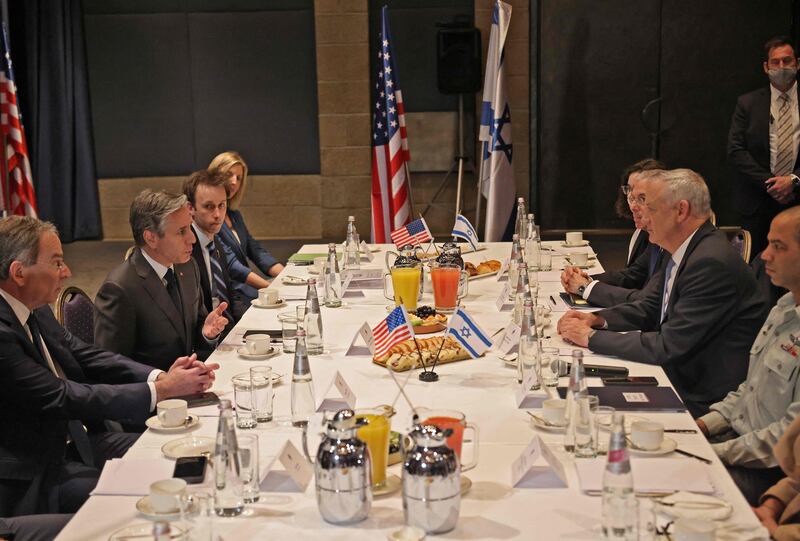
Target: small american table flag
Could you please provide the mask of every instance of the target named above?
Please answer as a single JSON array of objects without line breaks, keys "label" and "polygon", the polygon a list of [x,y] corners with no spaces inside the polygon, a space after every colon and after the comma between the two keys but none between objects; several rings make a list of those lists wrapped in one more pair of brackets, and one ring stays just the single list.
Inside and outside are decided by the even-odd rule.
[{"label": "small american table flag", "polygon": [[409,321],[404,304],[397,307],[383,320],[378,325],[372,329],[375,349],[374,354],[375,357],[381,357],[396,344],[412,338],[413,336],[413,330]]},{"label": "small american table flag", "polygon": [[433,238],[423,217],[391,232],[391,240],[399,249],[408,244],[419,245],[434,239]]}]

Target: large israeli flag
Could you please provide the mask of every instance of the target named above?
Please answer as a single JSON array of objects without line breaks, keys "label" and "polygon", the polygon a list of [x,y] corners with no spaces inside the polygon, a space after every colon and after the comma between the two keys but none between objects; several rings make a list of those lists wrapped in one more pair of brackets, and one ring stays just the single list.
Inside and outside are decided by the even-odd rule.
[{"label": "large israeli flag", "polygon": [[510,22],[512,8],[509,4],[497,0],[493,10],[492,23],[487,56],[479,138],[482,142],[482,160],[481,177],[482,193],[487,199],[485,241],[497,241],[501,240],[513,208],[516,190],[512,165],[512,151],[511,122],[504,68],[504,47]]},{"label": "large israeli flag", "polygon": [[450,317],[448,328],[446,333],[456,339],[473,358],[479,357],[487,350],[492,347],[493,343],[486,333],[481,329],[471,316],[467,314],[464,309],[459,306]]}]

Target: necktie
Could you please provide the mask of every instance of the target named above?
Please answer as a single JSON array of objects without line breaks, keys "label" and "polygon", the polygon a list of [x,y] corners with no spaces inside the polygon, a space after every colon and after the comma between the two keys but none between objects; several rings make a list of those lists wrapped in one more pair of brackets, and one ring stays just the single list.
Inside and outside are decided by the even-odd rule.
[{"label": "necktie", "polygon": [[219,301],[229,303],[229,298],[227,285],[225,281],[221,263],[217,257],[218,253],[215,247],[214,241],[211,241],[207,247],[209,255],[213,280],[211,285],[212,293],[212,297],[218,297]]},{"label": "necktie", "polygon": [[[670,277],[675,266],[674,260],[670,256],[665,272],[664,283],[662,299],[661,318],[660,320],[662,324],[666,316],[667,309],[671,292],[670,283],[669,284]],[[674,279],[673,284],[674,286]]]},{"label": "necktie", "polygon": [[[93,467],[94,462],[91,444],[84,428],[81,422],[77,420],[68,420],[68,430],[71,438],[82,461],[88,466]],[[46,364],[48,358],[44,350],[42,338],[37,319],[32,311],[28,318],[27,325],[31,335],[33,344],[36,348],[42,359]],[[55,358],[51,357],[54,371],[58,377],[65,380],[67,379],[60,365]]]},{"label": "necktie", "polygon": [[778,99],[779,107],[777,120],[776,135],[777,147],[774,175],[781,176],[791,173],[793,164],[792,161],[792,146],[794,133],[791,109],[789,102],[789,98],[786,93],[782,93]]},{"label": "necktie", "polygon": [[169,268],[164,277],[166,284],[166,288],[171,298],[173,303],[178,311],[178,313],[182,315],[182,304],[179,290],[173,269]]},{"label": "necktie", "polygon": [[653,276],[660,265],[663,254],[663,249],[658,246],[652,243],[648,248],[649,255],[648,268],[648,279]]}]

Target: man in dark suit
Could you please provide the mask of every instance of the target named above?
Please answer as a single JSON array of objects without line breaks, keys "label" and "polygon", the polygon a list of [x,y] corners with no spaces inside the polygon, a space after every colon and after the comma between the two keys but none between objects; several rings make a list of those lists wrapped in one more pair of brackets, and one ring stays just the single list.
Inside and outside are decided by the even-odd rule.
[{"label": "man in dark suit", "polygon": [[226,179],[222,174],[205,170],[195,171],[184,183],[183,191],[188,200],[193,220],[192,229],[197,240],[192,249],[192,255],[200,271],[200,281],[205,307],[210,313],[218,303],[225,302],[229,304],[224,316],[230,321],[223,334],[226,334],[241,317],[248,307],[241,295],[233,286],[229,271],[229,261],[226,256],[224,244],[217,236],[222,226],[227,208],[227,188]]},{"label": "man in dark suit", "polygon": [[159,191],[144,190],[133,201],[130,211],[130,221],[136,247],[129,258],[112,271],[100,288],[96,297],[95,342],[99,347],[124,355],[151,366],[166,370],[175,358],[197,352],[199,358],[204,359],[210,354],[216,339],[229,322],[223,315],[226,305],[221,304],[209,313],[203,304],[199,271],[191,256],[194,236],[191,230],[192,219],[185,196]]},{"label": "man in dark suit", "polygon": [[[664,165],[657,160],[645,159],[627,168],[617,205],[617,215],[631,217],[636,228],[630,243],[626,267],[616,271],[608,271],[597,275],[591,276],[576,267],[566,267],[562,274],[561,281],[565,290],[575,295],[579,295],[594,306],[609,307],[635,300],[641,297],[644,289],[661,267],[664,260],[661,248],[650,242],[646,223],[642,214],[640,178],[645,171],[664,169]],[[623,203],[627,212],[623,213]]]},{"label": "man in dark suit", "polygon": [[[650,240],[671,254],[662,274],[662,287],[647,288],[647,294],[639,300],[592,313],[567,312],[558,323],[559,333],[567,340],[601,354],[615,355],[632,361],[661,365],[694,417],[707,413],[709,406],[737,387],[746,377],[750,347],[768,312],[768,308],[752,273],[721,232],[710,223],[710,200],[707,187],[701,176],[685,168],[671,171],[654,171],[643,179],[644,215],[649,222]],[[615,331],[638,331],[623,334]]]},{"label": "man in dark suit", "polygon": [[733,208],[739,213],[742,227],[748,230],[752,237],[752,254],[758,254],[766,247],[769,228],[772,219],[782,210],[798,202],[800,179],[800,164],[798,160],[798,144],[800,140],[800,118],[798,108],[796,77],[798,62],[791,39],[787,37],[774,37],[765,44],[765,58],[763,69],[770,81],[770,86],[739,96],[731,122],[728,139],[728,160],[734,172],[731,194]]},{"label": "man in dark suit", "polygon": [[6,517],[26,514],[75,512],[95,486],[104,460],[122,455],[138,435],[119,433],[86,432],[82,425],[93,426],[106,418],[141,423],[151,414],[158,400],[204,391],[213,384],[215,365],[206,365],[192,357],[180,357],[166,373],[88,344],[73,336],[58,324],[48,304],[55,301],[64,281],[70,276],[55,226],[29,217],[14,216],[0,220],[0,435],[0,516]]}]

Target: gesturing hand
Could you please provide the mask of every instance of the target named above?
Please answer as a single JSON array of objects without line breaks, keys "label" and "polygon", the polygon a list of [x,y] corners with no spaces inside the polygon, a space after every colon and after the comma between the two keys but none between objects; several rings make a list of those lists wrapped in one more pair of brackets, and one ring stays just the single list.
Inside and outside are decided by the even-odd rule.
[{"label": "gesturing hand", "polygon": [[203,327],[202,332],[205,337],[209,339],[214,339],[224,330],[228,323],[228,319],[223,314],[228,306],[227,302],[221,302],[218,306],[207,315]]},{"label": "gesturing hand", "polygon": [[568,266],[563,270],[561,277],[561,283],[563,288],[570,293],[574,294],[578,294],[578,287],[588,285],[591,281],[587,274],[576,267]]}]

